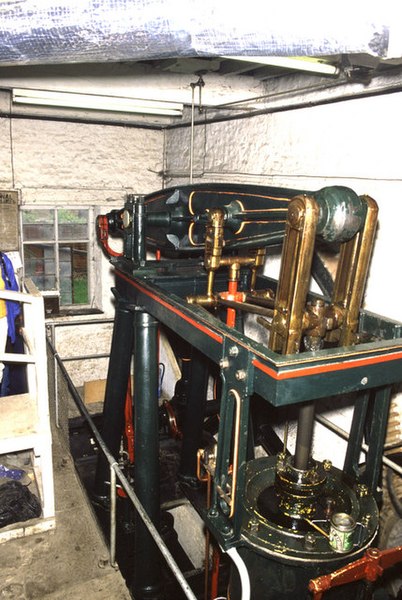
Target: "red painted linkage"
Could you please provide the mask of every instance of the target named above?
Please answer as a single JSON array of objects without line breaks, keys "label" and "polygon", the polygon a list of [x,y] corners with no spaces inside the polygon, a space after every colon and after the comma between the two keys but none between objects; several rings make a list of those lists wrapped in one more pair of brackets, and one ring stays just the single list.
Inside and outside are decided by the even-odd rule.
[{"label": "red painted linkage", "polygon": [[313,594],[313,600],[321,600],[323,593],[331,588],[356,581],[363,580],[370,582],[375,582],[383,573],[388,568],[402,561],[402,546],[380,551],[379,549],[373,548],[368,549],[362,558],[343,567],[332,573],[318,577],[310,581],[309,585],[309,589]]},{"label": "red painted linkage", "polygon": [[109,257],[112,256],[117,257],[123,254],[112,249],[109,245],[109,231],[108,220],[106,215],[98,215],[96,222],[97,228],[97,236],[99,241],[102,245],[105,251]]}]

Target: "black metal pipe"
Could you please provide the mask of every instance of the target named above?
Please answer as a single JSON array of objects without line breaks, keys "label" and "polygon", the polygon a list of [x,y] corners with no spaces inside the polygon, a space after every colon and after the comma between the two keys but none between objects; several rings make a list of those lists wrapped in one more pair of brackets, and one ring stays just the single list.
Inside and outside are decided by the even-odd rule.
[{"label": "black metal pipe", "polygon": [[133,253],[134,263],[142,266],[145,264],[146,254],[145,224],[145,213],[144,196],[138,196],[135,198],[134,209],[134,242]]},{"label": "black metal pipe", "polygon": [[368,448],[365,471],[362,477],[362,481],[367,485],[372,494],[376,497],[378,488],[381,484],[380,479],[382,464],[382,457],[386,434],[391,396],[391,386],[386,386],[375,390],[373,402],[373,409],[368,444]]},{"label": "black metal pipe", "polygon": [[190,394],[188,401],[183,427],[183,435],[179,473],[180,479],[185,482],[191,485],[197,485],[197,480],[196,474],[197,468],[197,452],[202,444],[202,432],[206,409],[209,368],[208,362],[205,356],[193,347],[191,357]]},{"label": "black metal pipe", "polygon": [[354,404],[353,417],[350,429],[350,433],[344,463],[343,471],[351,478],[359,478],[359,462],[363,440],[369,403],[370,391],[368,390],[358,395]]},{"label": "black metal pipe", "polygon": [[299,412],[297,433],[295,455],[294,462],[294,466],[296,469],[305,470],[307,469],[311,454],[312,437],[314,425],[314,419],[315,407],[313,401],[301,406]]},{"label": "black metal pipe", "polygon": [[[145,510],[157,529],[160,527],[159,448],[158,377],[158,322],[146,312],[139,311],[135,314],[134,337],[134,421],[135,438],[134,489]],[[135,560],[133,588],[133,594],[136,600],[154,600],[162,598],[161,569],[159,551],[153,539],[139,516],[135,517]]]},{"label": "black metal pipe", "polygon": [[[108,370],[102,421],[102,436],[112,455],[118,460],[124,425],[124,411],[130,368],[133,344],[133,314],[121,300],[117,299],[117,302]],[[109,465],[102,452],[99,454],[95,478],[94,492],[96,496],[101,497],[109,496],[110,476]]]}]

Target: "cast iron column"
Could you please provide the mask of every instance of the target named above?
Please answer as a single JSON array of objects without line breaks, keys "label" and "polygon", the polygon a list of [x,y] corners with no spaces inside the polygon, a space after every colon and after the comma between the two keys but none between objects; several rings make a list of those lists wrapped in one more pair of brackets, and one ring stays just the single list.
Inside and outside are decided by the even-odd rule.
[{"label": "cast iron column", "polygon": [[[107,379],[103,412],[102,431],[102,436],[108,448],[114,457],[118,460],[124,425],[124,410],[133,346],[133,312],[127,308],[125,302],[118,298],[116,308]],[[109,496],[110,490],[110,471],[108,461],[100,451],[97,466],[94,491],[96,496],[101,497]]]},{"label": "cast iron column", "polygon": [[[134,417],[135,444],[134,489],[145,510],[157,529],[160,525],[159,450],[158,397],[158,322],[148,313],[139,310],[135,313],[134,330]],[[136,514],[135,523],[135,559],[133,591],[136,600],[160,599],[162,595],[160,559],[160,554],[157,547],[140,517]]]}]

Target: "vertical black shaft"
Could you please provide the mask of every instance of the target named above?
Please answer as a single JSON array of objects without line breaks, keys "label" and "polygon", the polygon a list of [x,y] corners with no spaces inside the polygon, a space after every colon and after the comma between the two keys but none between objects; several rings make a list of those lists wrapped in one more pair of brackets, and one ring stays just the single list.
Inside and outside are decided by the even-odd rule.
[{"label": "vertical black shaft", "polygon": [[201,447],[202,439],[202,431],[205,415],[207,396],[209,368],[208,362],[205,356],[193,347],[191,362],[190,389],[190,396],[188,399],[183,428],[183,436],[179,474],[182,481],[195,485],[197,481],[196,473],[197,463],[197,451]]},{"label": "vertical black shaft", "polygon": [[[158,322],[146,312],[138,311],[135,315],[134,338],[134,394],[135,450],[134,483],[135,492],[156,528],[160,525],[159,455],[158,398]],[[161,598],[161,581],[160,554],[158,549],[140,517],[136,514],[135,525],[135,559],[133,591],[136,600],[157,599]]]},{"label": "vertical black shaft", "polygon": [[350,477],[355,479],[359,478],[359,462],[364,433],[369,402],[370,391],[366,391],[358,395],[354,406],[353,417],[349,435],[349,439],[346,452],[343,471]]},{"label": "vertical black shaft", "polygon": [[[125,307],[124,303],[117,299],[113,333],[111,347],[103,412],[102,437],[113,456],[118,460],[122,435],[124,427],[124,411],[133,345],[133,313]],[[94,492],[98,497],[109,495],[110,476],[109,463],[100,451],[96,471]]]},{"label": "vertical black shaft", "polygon": [[296,469],[307,470],[311,452],[312,439],[314,424],[314,416],[315,410],[314,403],[310,402],[301,406],[299,411],[298,424],[295,453],[294,466]]},{"label": "vertical black shaft", "polygon": [[391,396],[391,386],[387,386],[375,390],[374,394],[372,418],[368,442],[369,448],[367,454],[365,471],[363,475],[362,480],[376,498],[378,486],[381,486],[380,478],[381,474],[383,450],[386,434]]},{"label": "vertical black shaft", "polygon": [[134,210],[134,241],[133,256],[135,264],[142,266],[144,265],[146,257],[145,225],[145,212],[144,197],[142,196],[135,197]]}]

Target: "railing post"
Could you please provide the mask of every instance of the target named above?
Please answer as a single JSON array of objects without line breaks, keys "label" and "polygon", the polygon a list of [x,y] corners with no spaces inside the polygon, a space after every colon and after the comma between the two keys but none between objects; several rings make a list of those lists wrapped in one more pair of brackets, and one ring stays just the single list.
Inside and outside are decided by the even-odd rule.
[{"label": "railing post", "polygon": [[110,465],[110,563],[112,567],[116,568],[116,507],[117,509],[116,500],[116,475],[115,466],[118,466],[116,462]]}]

